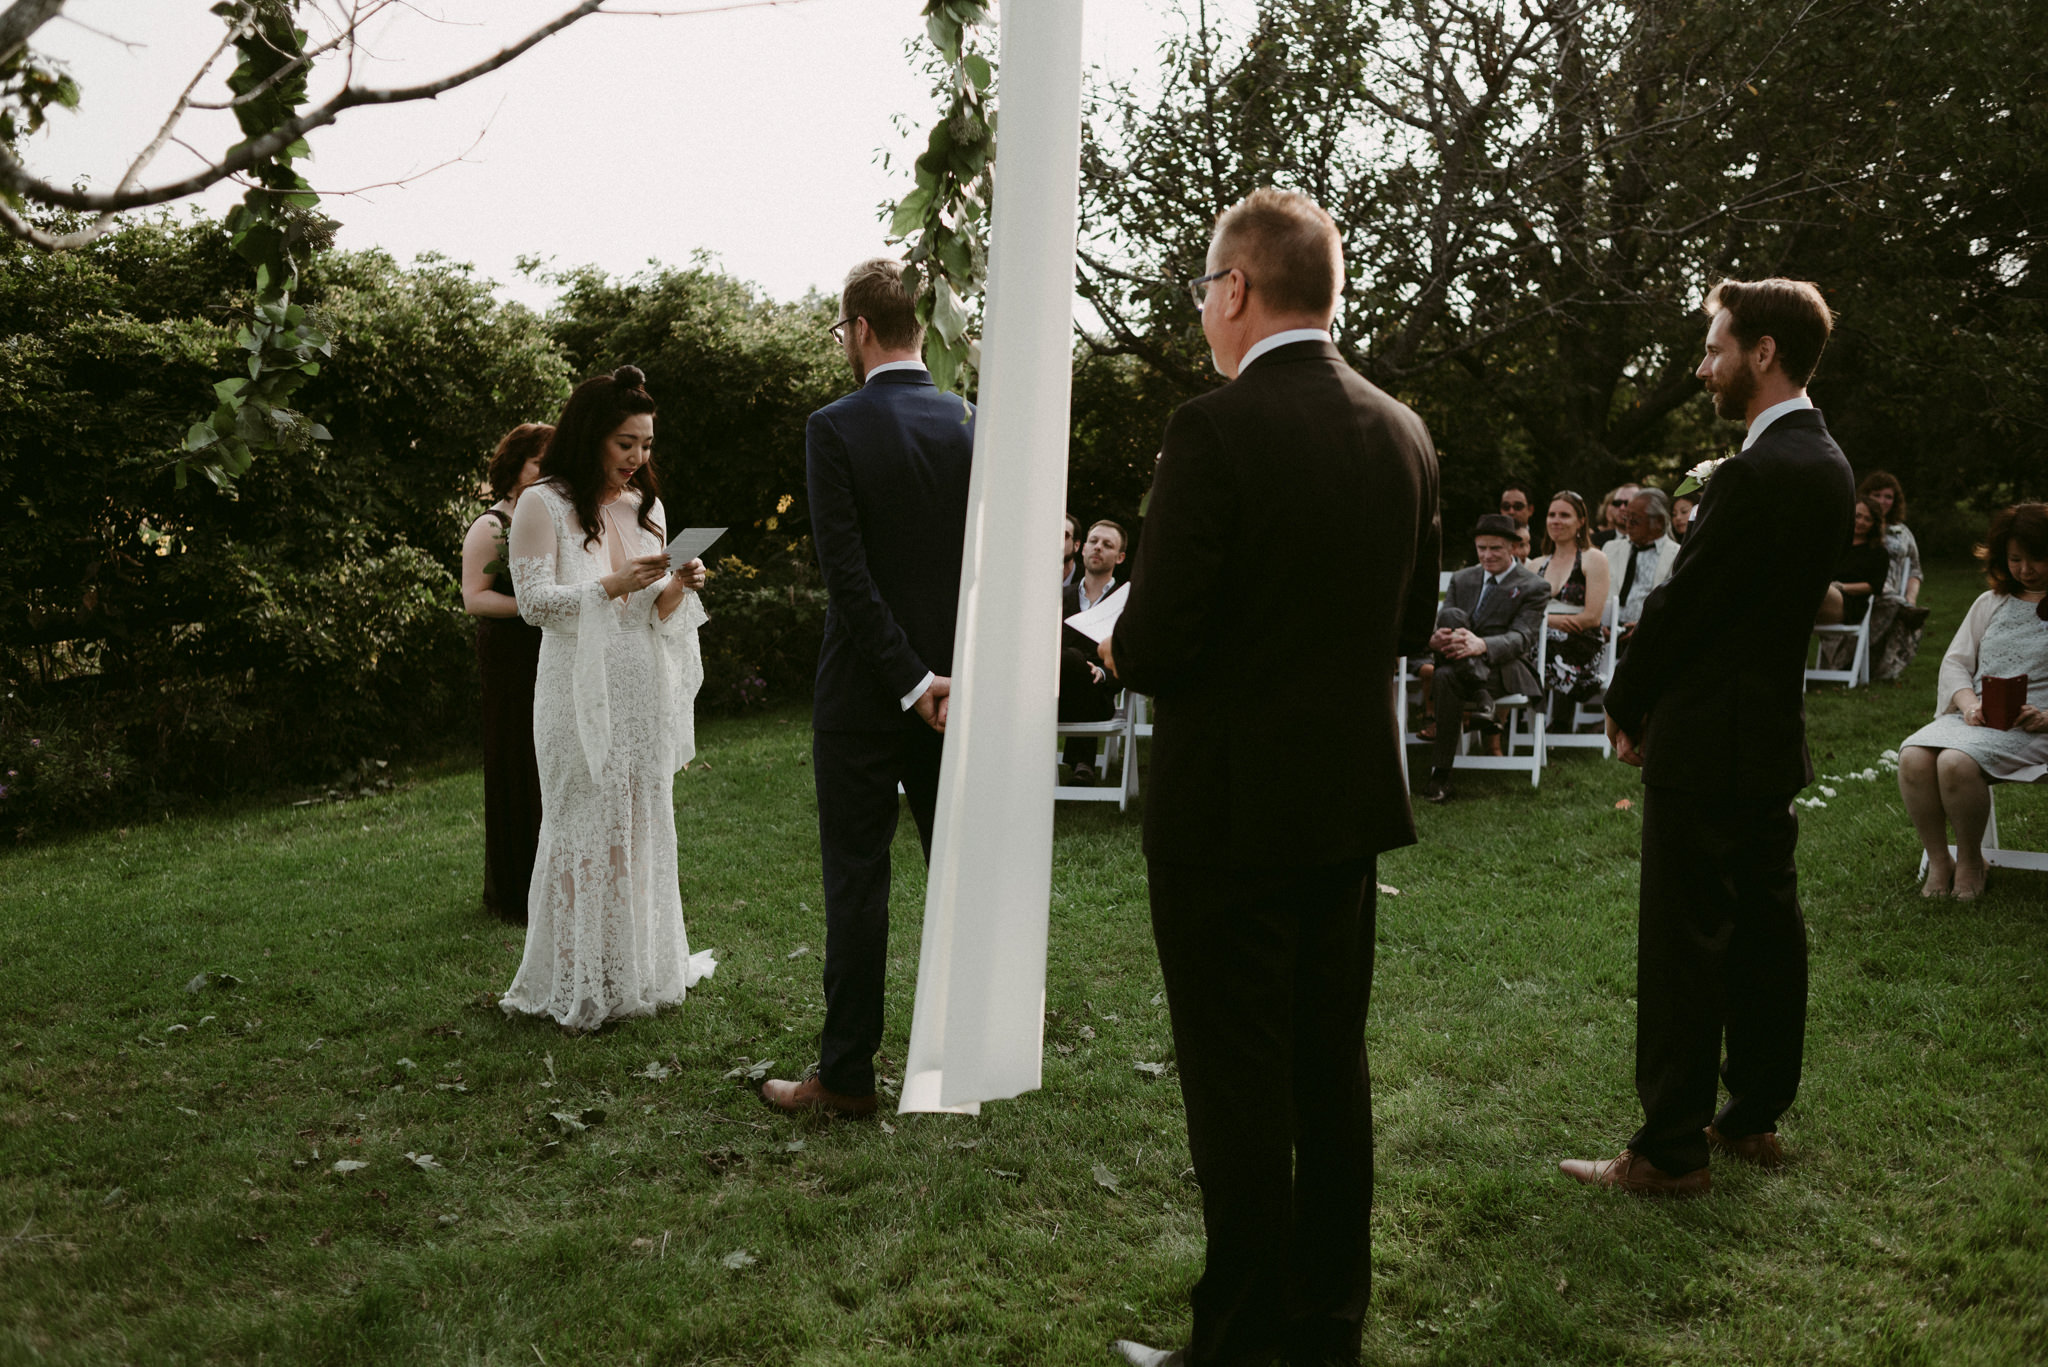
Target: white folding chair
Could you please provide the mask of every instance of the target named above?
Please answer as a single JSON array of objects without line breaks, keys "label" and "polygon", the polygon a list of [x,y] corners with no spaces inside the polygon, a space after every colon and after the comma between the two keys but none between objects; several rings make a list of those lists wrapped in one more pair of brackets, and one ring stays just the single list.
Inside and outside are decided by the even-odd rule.
[{"label": "white folding chair", "polygon": [[[1997,791],[2002,781],[1994,779],[1990,781],[1990,809],[1983,841],[1983,853],[1987,867],[2012,868],[2048,872],[2048,852],[2040,852],[2010,849],[2000,846],[1997,813]],[[1918,876],[1924,879],[1928,866],[1927,855],[1923,852]],[[2048,779],[2040,779],[2027,786],[2048,786]],[[1952,858],[1956,852],[1956,847],[1950,844],[1949,848]]]},{"label": "white folding chair", "polygon": [[[1400,750],[1404,783],[1408,780],[1406,747],[1408,743],[1414,743],[1410,735],[1409,716],[1411,688],[1418,689],[1421,681],[1418,666],[1412,668],[1409,656],[1398,657],[1394,683],[1395,697],[1400,733],[1405,740]],[[1439,571],[1438,598],[1440,606],[1446,595],[1454,571]]]},{"label": "white folding chair", "polygon": [[[1598,748],[1605,759],[1611,752],[1605,729],[1605,713],[1602,708],[1574,702],[1566,729],[1549,731],[1546,737],[1547,748]],[[1598,675],[1603,692],[1612,682],[1618,659],[1618,633],[1615,629],[1616,600],[1610,595],[1603,608],[1601,626],[1605,639],[1597,665]],[[1571,605],[1552,602],[1550,612],[1567,616],[1578,610]],[[1582,730],[1589,722],[1595,724],[1592,733]]]},{"label": "white folding chair", "polygon": [[[1869,685],[1870,614],[1867,608],[1863,620],[1854,625],[1838,624],[1814,626],[1814,666],[1806,668],[1804,676],[1806,683],[1840,683],[1852,688]],[[1855,643],[1851,664],[1847,669],[1826,669],[1818,667],[1825,641],[1853,638]]]},{"label": "white folding chair", "polygon": [[[1140,792],[1137,741],[1146,703],[1143,696],[1126,689],[1119,697],[1116,713],[1104,721],[1056,723],[1056,737],[1060,742],[1072,737],[1097,737],[1102,743],[1098,772],[1106,774],[1122,760],[1118,783],[1093,785],[1057,784],[1054,795],[1056,801],[1116,801],[1120,811],[1127,811],[1130,801]],[[1150,734],[1150,724],[1144,724],[1144,734]]]}]

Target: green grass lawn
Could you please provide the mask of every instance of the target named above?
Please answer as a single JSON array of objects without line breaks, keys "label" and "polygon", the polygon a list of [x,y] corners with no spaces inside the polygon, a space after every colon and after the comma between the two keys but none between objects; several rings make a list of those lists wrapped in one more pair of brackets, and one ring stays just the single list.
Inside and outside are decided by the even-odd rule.
[{"label": "green grass lawn", "polygon": [[[0,854],[0,1362],[917,1363],[1105,1364],[1112,1336],[1180,1343],[1204,1244],[1175,1081],[1132,1066],[1172,1061],[1134,814],[1068,807],[1058,815],[1043,1091],[964,1116],[792,1122],[765,1111],[739,1071],[766,1059],[785,1077],[814,1057],[823,930],[806,716],[790,712],[701,726],[702,762],[676,784],[692,945],[720,950],[718,974],[679,1008],[577,1039],[489,1006],[516,968],[521,935],[480,917],[480,779],[472,769],[417,770],[395,794],[330,806],[253,806]],[[1638,1119],[1631,1081],[1637,815],[1633,772],[1586,751],[1560,756],[1535,792],[1517,775],[1461,777],[1458,803],[1421,812],[1422,844],[1384,859],[1372,1027],[1379,1170],[1369,1362],[2024,1363],[2048,1356],[2048,1187],[2042,1044],[2048,1022],[2048,877],[2001,870],[1974,905],[1918,899],[1915,844],[1891,778],[1841,781],[1828,807],[1803,814],[1801,865],[1814,962],[1805,1087],[1783,1130],[1795,1161],[1775,1176],[1719,1164],[1713,1194],[1692,1204],[1645,1204],[1568,1183],[1555,1160],[1615,1153]],[[1960,568],[1936,573],[1929,641],[1903,687],[1815,694],[1810,729],[1822,772],[1862,770],[1930,713],[1936,660],[1975,589]],[[908,1034],[924,875],[907,819],[899,843],[886,1072],[896,1076]],[[2048,849],[2048,793],[2007,793],[2006,843]]]}]

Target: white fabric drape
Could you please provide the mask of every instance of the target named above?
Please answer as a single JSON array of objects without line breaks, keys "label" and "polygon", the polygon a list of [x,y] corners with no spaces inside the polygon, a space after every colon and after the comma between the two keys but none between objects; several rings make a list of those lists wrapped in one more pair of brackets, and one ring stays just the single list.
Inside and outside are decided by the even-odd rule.
[{"label": "white fabric drape", "polygon": [[900,1110],[977,1112],[980,1101],[1011,1097],[1039,1086],[1050,882],[1059,632],[1058,557],[1053,533],[1064,511],[1070,389],[1080,110],[1082,0],[1037,0],[1003,8],[1001,31],[1000,143],[996,162],[986,326],[947,740],[941,775],[912,1031]]}]

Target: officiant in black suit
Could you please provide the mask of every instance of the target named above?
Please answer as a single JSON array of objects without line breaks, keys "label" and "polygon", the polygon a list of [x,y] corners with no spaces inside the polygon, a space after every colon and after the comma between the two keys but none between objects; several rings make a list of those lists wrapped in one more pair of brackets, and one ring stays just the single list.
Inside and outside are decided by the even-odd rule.
[{"label": "officiant in black suit", "polygon": [[1507,515],[1491,514],[1480,517],[1472,532],[1477,563],[1453,573],[1429,643],[1436,661],[1431,683],[1436,734],[1425,796],[1435,804],[1451,800],[1451,773],[1465,717],[1470,714],[1483,728],[1494,726],[1494,700],[1511,695],[1541,696],[1543,685],[1535,669],[1535,654],[1551,592],[1548,581],[1515,559],[1516,524]]},{"label": "officiant in black suit", "polygon": [[[1714,469],[1670,576],[1647,599],[1631,648],[1607,693],[1608,732],[1621,759],[1642,768],[1644,788],[1638,959],[1636,1083],[1645,1121],[1615,1160],[1568,1160],[1560,1166],[1580,1181],[1641,1194],[1694,1194],[1709,1189],[1709,1150],[1758,1166],[1775,1168],[1784,1158],[1776,1130],[1800,1083],[1807,993],[1807,943],[1797,894],[1795,794],[1813,778],[1804,732],[1804,667],[1809,635],[1851,528],[1854,483],[1849,466],[1805,390],[1831,331],[1832,313],[1812,283],[1769,279],[1719,284],[1707,297],[1706,357],[1699,368],[1719,416],[1749,424],[1743,450]],[[1717,1067],[1730,1099],[1716,1111]]]},{"label": "officiant in black suit", "polygon": [[[1422,650],[1432,627],[1440,546],[1437,457],[1421,419],[1346,366],[1328,332],[1344,276],[1338,230],[1308,197],[1266,188],[1221,213],[1196,295],[1217,368],[1233,381],[1178,408],[1167,427],[1125,612],[1100,652],[1125,684],[1158,701],[1144,829],[1152,911],[1208,1243],[1188,1347],[1170,1353],[1122,1341],[1115,1348],[1130,1363],[1355,1363],[1370,1292],[1371,1110],[1364,1030],[1373,963],[1377,854],[1414,841],[1391,684],[1398,655]],[[1289,571],[1280,581],[1241,572],[1247,548],[1288,544]]]},{"label": "officiant in black suit", "polygon": [[883,1034],[891,846],[898,823],[900,782],[929,861],[952,661],[974,429],[960,398],[938,391],[920,360],[923,333],[900,279],[902,263],[878,257],[848,274],[834,331],[862,388],[811,415],[806,431],[811,531],[829,597],[813,712],[813,771],[817,794],[826,922],[825,1015],[816,1076],[763,1084],[762,1097],[778,1108],[867,1115],[876,1107],[874,1058]]}]

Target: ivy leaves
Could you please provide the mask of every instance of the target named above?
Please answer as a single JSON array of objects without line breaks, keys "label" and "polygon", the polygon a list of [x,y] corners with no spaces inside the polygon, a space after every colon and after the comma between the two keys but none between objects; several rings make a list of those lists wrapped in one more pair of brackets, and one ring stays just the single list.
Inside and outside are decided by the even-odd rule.
[{"label": "ivy leaves", "polygon": [[941,88],[949,103],[915,163],[916,187],[892,208],[890,236],[910,240],[903,279],[914,299],[917,318],[927,329],[926,364],[940,389],[962,389],[976,349],[970,336],[967,301],[979,292],[987,274],[986,230],[992,191],[992,164],[995,152],[996,114],[990,106],[996,70],[988,58],[967,48],[972,30],[990,21],[986,0],[929,0],[924,9],[928,37],[945,64]]}]

